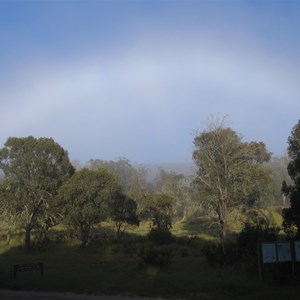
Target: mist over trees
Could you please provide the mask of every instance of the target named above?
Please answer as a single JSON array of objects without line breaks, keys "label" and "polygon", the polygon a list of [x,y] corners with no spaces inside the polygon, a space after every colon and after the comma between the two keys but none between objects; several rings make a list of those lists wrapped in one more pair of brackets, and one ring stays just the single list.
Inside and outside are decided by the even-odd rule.
[{"label": "mist over trees", "polygon": [[225,126],[224,119],[208,123],[208,127],[198,132],[194,139],[194,150],[192,155],[195,165],[175,164],[173,170],[171,164],[152,167],[145,165],[136,165],[123,156],[114,161],[107,161],[100,159],[92,159],[85,163],[74,161],[70,162],[67,151],[52,139],[44,138],[37,139],[33,137],[21,138],[10,137],[0,151],[0,205],[2,221],[7,229],[7,242],[9,242],[13,227],[23,228],[25,232],[25,245],[29,249],[32,229],[43,239],[51,227],[61,223],[72,230],[84,247],[88,244],[95,227],[105,220],[113,223],[119,239],[130,226],[137,226],[142,222],[150,222],[152,228],[170,231],[174,222],[188,222],[192,219],[204,216],[219,225],[219,236],[225,240],[233,212],[247,210],[265,208],[272,205],[286,205],[291,198],[292,208],[285,210],[285,225],[299,224],[291,213],[295,211],[297,194],[297,154],[298,124],[293,130],[289,142],[289,156],[273,157],[262,142],[244,142],[240,134]]}]

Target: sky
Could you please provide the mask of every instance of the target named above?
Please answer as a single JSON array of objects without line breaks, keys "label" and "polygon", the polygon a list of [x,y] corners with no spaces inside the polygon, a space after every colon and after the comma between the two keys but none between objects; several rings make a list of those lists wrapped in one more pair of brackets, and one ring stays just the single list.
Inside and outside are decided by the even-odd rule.
[{"label": "sky", "polygon": [[286,152],[288,136],[300,117],[300,1],[245,0],[169,1],[134,0],[86,1],[66,1],[52,0],[28,1],[0,0],[0,148],[10,136],[23,137],[31,135],[35,137],[51,137],[69,152],[70,159],[85,162],[91,159],[113,160],[124,156],[134,163],[192,162],[193,141],[196,131],[206,129],[209,116],[228,116],[227,124],[243,136],[243,141],[262,141],[274,155],[279,156]]}]

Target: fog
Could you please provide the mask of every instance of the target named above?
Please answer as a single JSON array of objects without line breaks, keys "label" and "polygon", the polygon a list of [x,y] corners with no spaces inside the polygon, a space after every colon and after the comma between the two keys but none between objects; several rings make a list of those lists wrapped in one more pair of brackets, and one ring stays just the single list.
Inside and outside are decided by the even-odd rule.
[{"label": "fog", "polygon": [[125,4],[91,3],[43,3],[35,10],[30,9],[33,4],[21,4],[19,8],[4,3],[0,14],[19,14],[20,18],[14,22],[7,18],[0,19],[1,30],[0,35],[3,41],[3,67],[0,73],[0,111],[1,145],[10,136],[44,136],[53,138],[69,151],[70,157],[84,162],[91,158],[114,159],[123,156],[139,163],[190,162],[193,148],[193,131],[205,127],[209,114],[229,114],[230,126],[243,135],[245,140],[265,141],[269,151],[279,155],[285,152],[287,139],[294,124],[298,121],[300,105],[299,96],[300,63],[298,55],[300,48],[297,30],[300,26],[297,15],[291,7],[282,10],[283,3],[274,4],[271,11],[266,5],[239,3],[234,6],[191,2],[167,3],[157,2],[141,4],[125,0]]}]

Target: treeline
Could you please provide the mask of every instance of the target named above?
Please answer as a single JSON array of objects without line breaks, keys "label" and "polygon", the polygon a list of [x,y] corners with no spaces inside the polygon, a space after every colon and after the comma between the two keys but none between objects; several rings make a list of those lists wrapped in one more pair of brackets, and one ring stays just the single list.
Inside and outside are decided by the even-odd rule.
[{"label": "treeline", "polygon": [[31,136],[24,138],[9,137],[0,151],[0,167],[3,173],[0,188],[0,210],[2,222],[7,229],[7,242],[9,242],[12,228],[22,228],[25,232],[25,246],[30,249],[32,229],[36,232],[41,239],[45,239],[50,228],[62,224],[73,231],[84,246],[88,244],[95,227],[104,220],[109,220],[115,224],[116,234],[119,239],[128,226],[138,226],[141,220],[149,220],[153,231],[169,232],[174,220],[183,221],[193,217],[205,216],[218,225],[220,238],[225,241],[233,212],[237,210],[250,211],[271,205],[286,204],[290,198],[293,204],[291,208],[284,211],[285,227],[291,228],[298,225],[294,212],[298,204],[296,200],[298,180],[298,163],[300,150],[300,124],[296,124],[289,139],[288,156],[272,159],[271,154],[262,142],[244,142],[241,136],[232,129],[225,126],[223,120],[211,121],[204,130],[198,132],[194,139],[194,150],[192,155],[195,165],[195,175],[189,176],[160,169],[153,181],[149,182],[146,168],[134,166],[127,158],[121,158],[115,161],[107,161],[96,159],[88,161],[84,166],[70,162],[67,151],[50,138],[35,138]]}]

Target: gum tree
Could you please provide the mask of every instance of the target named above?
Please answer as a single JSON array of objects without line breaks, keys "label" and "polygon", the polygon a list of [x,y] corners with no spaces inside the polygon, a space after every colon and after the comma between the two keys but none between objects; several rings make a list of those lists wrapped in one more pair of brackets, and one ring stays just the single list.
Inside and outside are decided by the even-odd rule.
[{"label": "gum tree", "polygon": [[252,202],[261,199],[262,188],[257,183],[261,180],[268,182],[268,173],[262,169],[263,162],[268,161],[271,155],[266,149],[264,144],[255,142],[247,143],[242,141],[242,137],[233,130],[224,126],[224,121],[218,121],[209,123],[208,128],[198,133],[194,139],[195,149],[193,153],[193,158],[196,165],[197,172],[195,181],[199,190],[199,200],[204,207],[216,217],[216,222],[220,229],[220,236],[224,241],[227,234],[229,218],[233,209],[246,204],[250,198]]},{"label": "gum tree", "polygon": [[120,191],[120,185],[112,174],[107,169],[99,169],[94,171],[86,169],[83,169],[79,171],[62,186],[57,197],[57,205],[60,209],[63,222],[75,232],[83,247],[85,247],[89,241],[93,227],[105,219],[109,217],[109,208],[111,204]]},{"label": "gum tree", "polygon": [[74,173],[74,169],[69,160],[68,154],[60,145],[50,138],[35,138],[31,136],[23,138],[12,137],[8,138],[3,148],[0,149],[0,167],[3,171],[5,175],[5,183],[7,186],[6,190],[13,196],[13,210],[17,213],[22,224],[25,230],[25,248],[30,249],[30,242],[31,230],[37,226],[41,227],[45,230],[50,226],[55,217],[52,210],[53,200],[63,182],[71,177]]}]

